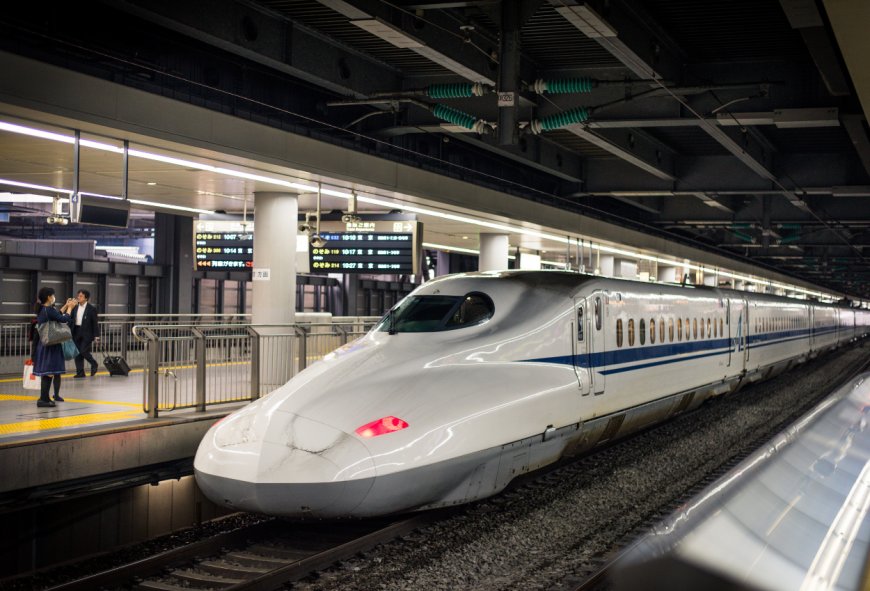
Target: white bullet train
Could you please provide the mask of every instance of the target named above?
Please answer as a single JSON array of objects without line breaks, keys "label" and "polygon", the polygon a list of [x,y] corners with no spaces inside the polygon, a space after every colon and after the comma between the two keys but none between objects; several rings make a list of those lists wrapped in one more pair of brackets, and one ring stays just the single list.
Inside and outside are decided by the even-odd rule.
[{"label": "white bullet train", "polygon": [[393,308],[369,334],[327,355],[269,395],[226,417],[206,433],[193,463],[198,484],[209,499],[232,508],[282,516],[359,517],[433,508],[467,502],[499,493],[514,477],[700,405],[704,400],[767,377],[868,333],[870,311],[786,298],[710,288],[685,288],[553,271],[508,271],[450,275],[423,284]]}]

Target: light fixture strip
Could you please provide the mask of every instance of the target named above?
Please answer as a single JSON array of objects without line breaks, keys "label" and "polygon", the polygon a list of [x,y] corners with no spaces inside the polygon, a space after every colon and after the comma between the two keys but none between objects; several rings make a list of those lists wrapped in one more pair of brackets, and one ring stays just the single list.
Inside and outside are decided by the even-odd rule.
[{"label": "light fixture strip", "polygon": [[[129,156],[240,178],[262,182],[306,192],[316,192],[319,186],[306,184],[301,178],[291,181],[205,164],[199,162],[133,149],[123,148],[100,142],[82,139],[79,143],[85,147],[122,154],[126,151]],[[390,208],[400,208],[407,211],[506,232],[521,234],[565,244],[572,244],[575,239],[510,225],[472,218],[467,216],[438,211],[408,204],[391,202],[375,197],[358,194],[358,201]],[[0,130],[70,144],[76,143],[75,137],[0,121]],[[599,244],[595,246],[601,251],[700,271],[703,267]],[[138,200],[128,200],[133,203],[196,213],[213,213],[212,211]],[[0,179],[0,183],[38,190],[44,190],[74,194],[70,190]],[[719,269],[719,275],[758,285],[772,285],[766,281],[732,273]],[[796,286],[783,286],[782,288],[821,298],[835,299],[840,296],[810,290]],[[322,194],[350,200],[352,195],[348,192],[322,188]],[[99,197],[119,199],[115,197],[101,195]]]}]

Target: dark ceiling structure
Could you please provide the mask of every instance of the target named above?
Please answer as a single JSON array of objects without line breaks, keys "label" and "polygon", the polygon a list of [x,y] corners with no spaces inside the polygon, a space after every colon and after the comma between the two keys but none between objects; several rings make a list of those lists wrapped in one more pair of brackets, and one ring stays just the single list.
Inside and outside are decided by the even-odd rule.
[{"label": "dark ceiling structure", "polygon": [[690,0],[486,0],[461,2],[405,0],[220,0],[205,2],[154,0],[108,0],[88,3],[14,4],[0,14],[0,49],[454,177],[549,205],[613,222],[775,270],[856,297],[870,298],[870,139],[865,114],[823,4],[812,0],[733,0],[713,2]]}]

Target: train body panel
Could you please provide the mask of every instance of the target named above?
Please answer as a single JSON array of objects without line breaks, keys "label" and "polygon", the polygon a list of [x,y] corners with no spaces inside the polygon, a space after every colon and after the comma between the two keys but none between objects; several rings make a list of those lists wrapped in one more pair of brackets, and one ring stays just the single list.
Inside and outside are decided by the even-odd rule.
[{"label": "train body panel", "polygon": [[857,336],[866,314],[784,298],[717,289],[691,289],[556,272],[492,272],[447,276],[422,285],[400,303],[369,334],[327,355],[270,395],[229,416],[206,433],[195,460],[196,477],[207,496],[231,507],[281,515],[335,517],[366,516],[462,503],[496,493],[518,475],[700,405],[706,398],[732,391]]}]

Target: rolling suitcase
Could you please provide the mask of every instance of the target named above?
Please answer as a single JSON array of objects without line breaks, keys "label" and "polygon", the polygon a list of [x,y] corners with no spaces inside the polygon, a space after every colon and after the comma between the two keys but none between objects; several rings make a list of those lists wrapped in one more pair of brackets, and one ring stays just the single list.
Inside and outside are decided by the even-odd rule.
[{"label": "rolling suitcase", "polygon": [[126,376],[130,373],[130,368],[124,358],[120,356],[105,356],[103,361],[104,365],[108,371],[110,376],[114,376],[119,375]]}]

